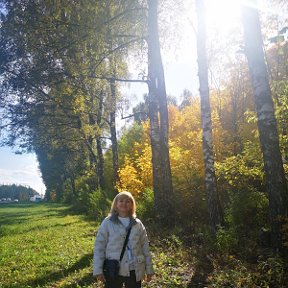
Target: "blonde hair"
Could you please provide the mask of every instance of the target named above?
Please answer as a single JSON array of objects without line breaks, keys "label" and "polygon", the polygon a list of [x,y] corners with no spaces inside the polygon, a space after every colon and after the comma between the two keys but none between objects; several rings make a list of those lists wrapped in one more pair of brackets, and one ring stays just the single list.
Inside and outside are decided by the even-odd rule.
[{"label": "blonde hair", "polygon": [[128,198],[132,202],[131,215],[128,216],[132,217],[136,217],[136,204],[135,200],[133,196],[130,192],[126,191],[121,191],[123,192],[118,193],[113,200],[111,207],[110,214],[111,215],[118,215],[117,209],[116,208],[118,200],[123,199],[123,198],[126,199]]}]

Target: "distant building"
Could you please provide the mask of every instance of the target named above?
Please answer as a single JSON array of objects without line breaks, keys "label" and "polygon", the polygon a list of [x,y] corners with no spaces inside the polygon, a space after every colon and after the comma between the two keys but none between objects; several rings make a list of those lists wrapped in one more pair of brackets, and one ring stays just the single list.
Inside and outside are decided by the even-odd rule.
[{"label": "distant building", "polygon": [[33,202],[39,202],[43,201],[43,198],[45,198],[41,195],[35,195],[32,197],[30,197],[30,201]]},{"label": "distant building", "polygon": [[13,199],[9,197],[7,198],[1,198],[0,200],[1,204],[8,203],[19,202],[19,200],[17,199]]}]

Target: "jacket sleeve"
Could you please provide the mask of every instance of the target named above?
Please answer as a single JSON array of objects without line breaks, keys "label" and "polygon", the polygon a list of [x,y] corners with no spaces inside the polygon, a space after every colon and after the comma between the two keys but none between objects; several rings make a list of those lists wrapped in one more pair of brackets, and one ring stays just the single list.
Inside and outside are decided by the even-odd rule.
[{"label": "jacket sleeve", "polygon": [[150,275],[154,273],[152,261],[152,257],[150,252],[148,236],[145,228],[141,221],[140,225],[142,226],[141,241],[142,251],[145,258],[145,264],[146,274]]},{"label": "jacket sleeve", "polygon": [[108,218],[104,219],[100,226],[96,237],[94,246],[93,263],[93,273],[94,277],[96,275],[103,274],[103,265],[105,258],[106,253],[105,253],[108,240],[108,234],[107,219]]}]

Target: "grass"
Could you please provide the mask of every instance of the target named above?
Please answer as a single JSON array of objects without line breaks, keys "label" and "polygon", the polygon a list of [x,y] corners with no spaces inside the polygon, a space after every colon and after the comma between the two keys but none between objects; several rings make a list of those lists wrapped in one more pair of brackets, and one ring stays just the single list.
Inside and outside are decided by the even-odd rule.
[{"label": "grass", "polygon": [[[13,205],[4,205],[0,206],[0,235],[1,239],[0,246],[0,287],[72,287],[94,287],[91,272],[92,251],[95,237],[96,225],[92,222],[86,221],[83,216],[70,214],[70,209],[66,206],[54,204],[17,204]],[[82,282],[86,282],[85,286],[79,286]]]},{"label": "grass", "polygon": [[[37,287],[41,288],[72,287],[101,288],[102,284],[95,282],[92,276],[92,263],[95,235],[99,223],[87,220],[83,215],[76,215],[72,213],[69,207],[60,204],[42,203],[35,204],[17,204],[0,206],[0,280],[0,288],[20,288]],[[153,281],[149,283],[143,283],[143,287],[165,287],[169,288],[176,287],[186,287],[191,277],[192,262],[188,261],[187,250],[182,249],[182,243],[176,236],[170,235],[166,237],[153,237],[151,245],[156,274]]]}]

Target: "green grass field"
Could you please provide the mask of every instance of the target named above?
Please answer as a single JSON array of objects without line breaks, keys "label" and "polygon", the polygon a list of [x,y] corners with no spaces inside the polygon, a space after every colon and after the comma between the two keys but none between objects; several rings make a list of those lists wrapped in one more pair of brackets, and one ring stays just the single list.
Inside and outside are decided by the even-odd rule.
[{"label": "green grass field", "polygon": [[70,214],[70,208],[62,205],[52,204],[21,204],[9,205],[3,204],[0,208],[0,287],[93,287],[98,287],[93,284],[93,279],[91,274],[93,246],[97,225],[93,222],[89,222],[82,216]]},{"label": "green grass field", "polygon": [[[43,288],[74,287],[103,287],[101,283],[96,283],[92,276],[92,269],[93,247],[98,224],[94,221],[89,221],[82,215],[74,215],[68,207],[60,204],[39,203],[37,204],[15,204],[11,205],[5,204],[0,205],[0,288],[14,288],[39,287]],[[149,283],[143,283],[143,287],[153,287],[158,288],[167,287],[186,287],[191,277],[191,269],[178,239],[174,238],[153,237],[151,246],[156,274],[153,281]]]}]

